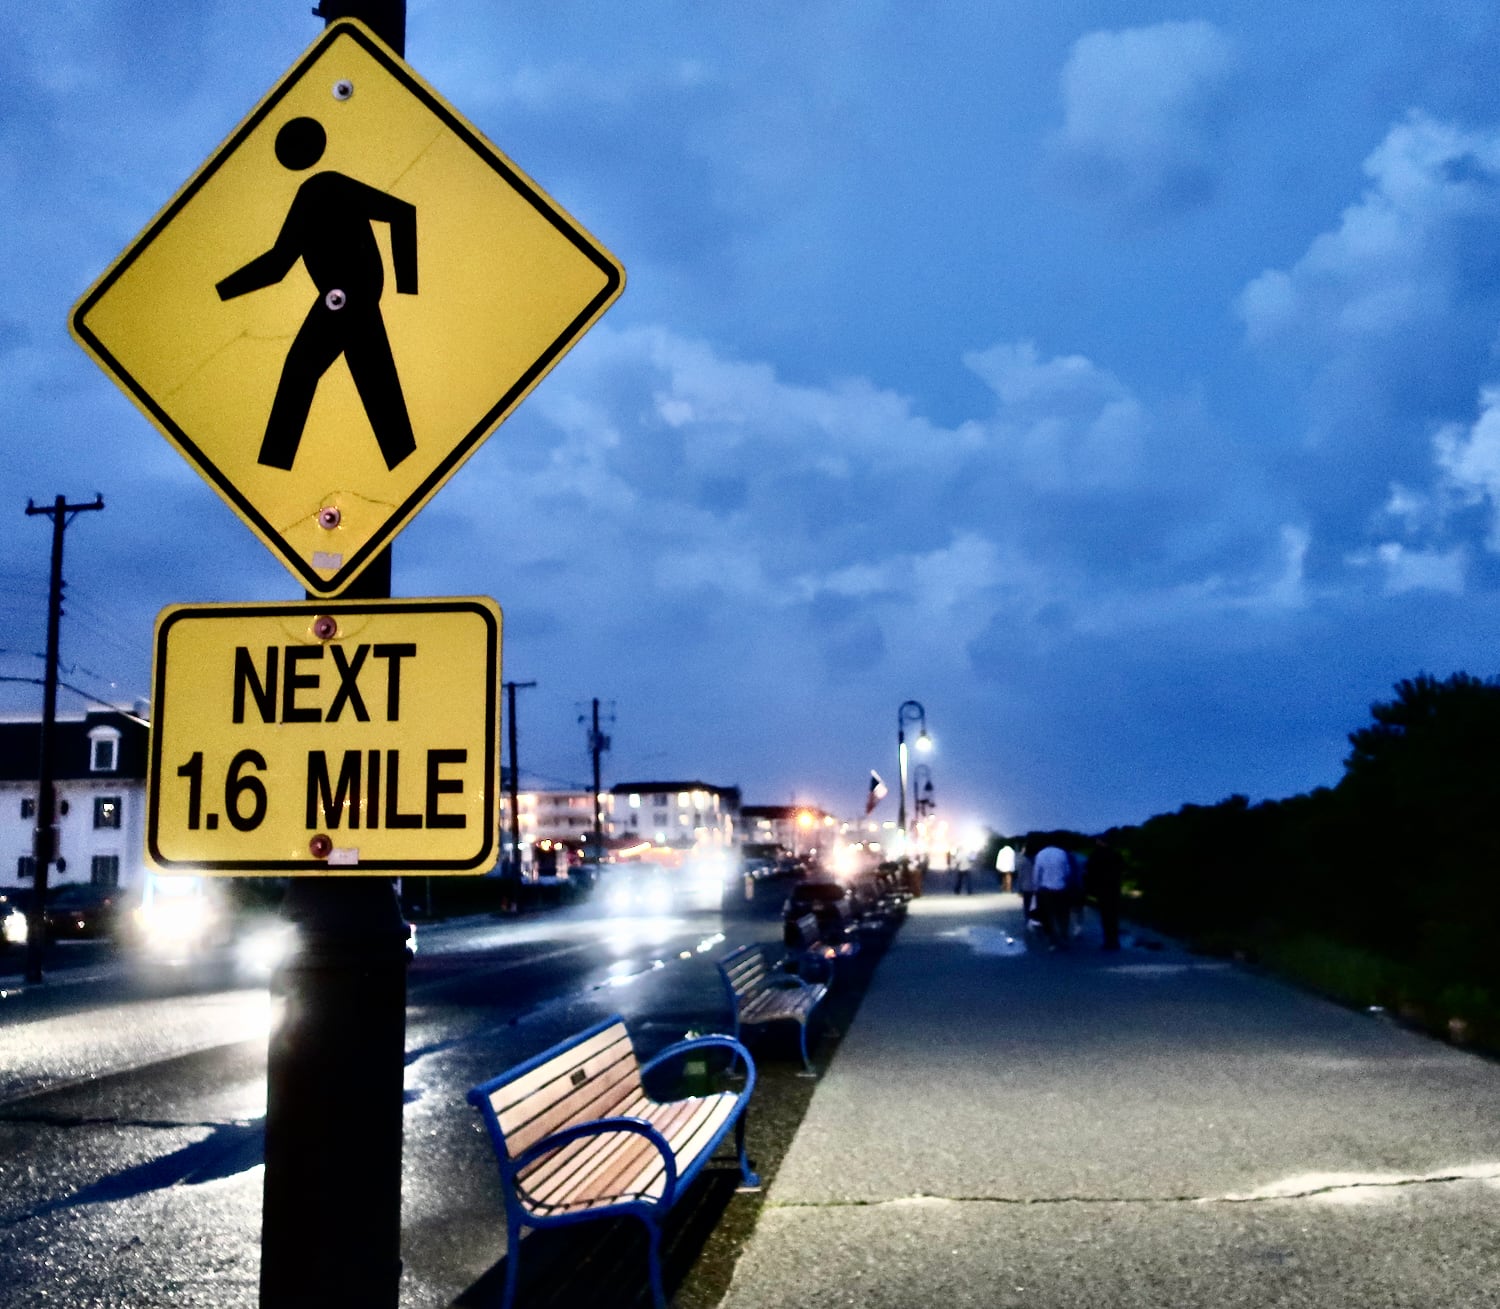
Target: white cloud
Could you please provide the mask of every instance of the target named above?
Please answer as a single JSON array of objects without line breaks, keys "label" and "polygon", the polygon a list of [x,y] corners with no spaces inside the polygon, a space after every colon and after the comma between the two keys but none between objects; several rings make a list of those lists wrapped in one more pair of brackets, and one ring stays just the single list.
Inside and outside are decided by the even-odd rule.
[{"label": "white cloud", "polygon": [[[700,633],[755,636],[741,645],[745,677],[776,679],[775,667],[821,669],[829,677],[965,676],[973,641],[998,621],[1013,628],[1018,641],[1065,639],[1069,633],[1161,633],[1231,612],[1288,611],[1302,606],[1306,531],[1286,527],[1247,492],[1246,469],[1197,422],[1148,404],[1111,372],[1082,355],[1044,355],[1033,343],[1002,343],[964,358],[994,395],[990,411],[947,425],[918,414],[909,398],[862,378],[791,384],[766,363],[729,358],[709,344],[659,327],[599,327],[499,437],[508,519],[484,522],[489,539],[473,548],[475,567],[496,556],[543,570],[566,551],[569,520],[583,514],[592,546],[588,568],[565,580],[546,572],[550,605],[568,615],[616,612],[660,642],[682,621]],[[449,502],[477,521],[489,511],[493,487],[474,482],[466,503]]]},{"label": "white cloud", "polygon": [[1384,589],[1389,596],[1420,589],[1458,595],[1463,593],[1467,554],[1462,546],[1447,551],[1413,549],[1397,542],[1384,542],[1376,548],[1375,555],[1385,571]]},{"label": "white cloud", "polygon": [[1217,169],[1216,140],[1235,63],[1234,45],[1224,33],[1207,21],[1195,20],[1087,34],[1074,44],[1060,78],[1064,121],[1050,142],[1055,161],[1065,175],[1111,205],[1124,205],[1138,214],[1170,211],[1200,204],[1214,192]]},{"label": "white cloud", "polygon": [[1459,225],[1477,219],[1494,224],[1500,214],[1500,134],[1465,131],[1418,113],[1394,127],[1364,163],[1371,184],[1359,202],[1346,209],[1336,230],[1320,235],[1290,270],[1269,270],[1250,283],[1241,296],[1239,310],[1252,344],[1287,344],[1300,353],[1312,346],[1321,354],[1349,352],[1363,340],[1406,332],[1447,313],[1463,290],[1460,262],[1465,256]]},{"label": "white cloud", "polygon": [[1042,359],[1033,343],[1025,342],[997,346],[964,355],[964,363],[990,386],[1001,403],[991,422],[992,440],[1013,455],[1027,484],[1034,489],[1119,488],[1140,478],[1151,423],[1142,405],[1114,376],[1080,355]]},{"label": "white cloud", "polygon": [[1317,236],[1289,268],[1268,270],[1247,285],[1236,304],[1248,341],[1290,381],[1303,426],[1288,432],[1286,466],[1301,491],[1324,567],[1379,565],[1388,595],[1421,590],[1461,592],[1469,553],[1459,548],[1477,516],[1458,512],[1485,501],[1492,506],[1488,548],[1500,550],[1500,522],[1493,515],[1500,489],[1500,390],[1484,389],[1479,420],[1470,426],[1464,418],[1493,363],[1495,324],[1500,318],[1500,283],[1494,275],[1494,249],[1500,246],[1500,131],[1469,130],[1415,112],[1393,127],[1363,165],[1369,184],[1358,201],[1344,210],[1336,227]]},{"label": "white cloud", "polygon": [[1492,518],[1486,544],[1492,551],[1500,551],[1500,386],[1488,386],[1480,392],[1481,413],[1467,431],[1457,425],[1447,425],[1434,436],[1435,459],[1443,475],[1443,488],[1465,504],[1488,502]]}]

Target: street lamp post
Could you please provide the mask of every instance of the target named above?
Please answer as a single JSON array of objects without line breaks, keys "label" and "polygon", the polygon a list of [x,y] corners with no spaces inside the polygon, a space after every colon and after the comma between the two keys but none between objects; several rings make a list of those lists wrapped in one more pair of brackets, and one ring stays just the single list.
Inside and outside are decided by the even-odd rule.
[{"label": "street lamp post", "polygon": [[920,882],[912,886],[908,853],[906,800],[908,776],[908,750],[905,733],[908,722],[920,724],[915,746],[920,752],[931,749],[931,740],[927,732],[924,707],[916,700],[906,700],[898,707],[898,782],[899,786],[898,829],[901,847],[900,860],[903,878],[915,895],[921,895]]},{"label": "street lamp post", "polygon": [[929,823],[935,804],[930,767],[924,763],[916,763],[912,769],[912,789],[915,818],[914,826],[916,837],[924,854],[928,852],[926,842],[928,837]]}]

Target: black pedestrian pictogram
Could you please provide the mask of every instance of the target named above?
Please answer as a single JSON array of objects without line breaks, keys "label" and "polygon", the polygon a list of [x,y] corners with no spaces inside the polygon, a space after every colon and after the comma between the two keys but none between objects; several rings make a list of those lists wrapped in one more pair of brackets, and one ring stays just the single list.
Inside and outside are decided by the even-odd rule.
[{"label": "black pedestrian pictogram", "polygon": [[[416,209],[413,205],[330,169],[302,181],[273,246],[216,284],[222,301],[281,282],[300,258],[319,293],[287,353],[257,462],[270,467],[291,470],[320,378],[340,356],[344,358],[388,468],[393,469],[415,450],[415,440],[379,305],[384,283],[382,258],[371,223],[386,222],[390,228],[396,292],[417,295]],[[290,171],[303,171],[321,160],[326,146],[326,131],[315,118],[290,119],[277,133],[275,157]]]}]

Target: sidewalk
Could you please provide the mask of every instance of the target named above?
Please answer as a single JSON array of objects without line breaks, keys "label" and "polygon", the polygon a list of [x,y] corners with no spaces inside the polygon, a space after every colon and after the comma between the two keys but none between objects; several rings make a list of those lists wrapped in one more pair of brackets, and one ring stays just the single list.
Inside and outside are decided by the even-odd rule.
[{"label": "sidewalk", "polygon": [[1152,942],[1109,955],[1098,950],[1097,924],[1067,952],[1027,951],[1017,896],[992,892],[957,898],[940,885],[919,901],[879,971],[785,1158],[721,1309],[856,1305],[894,1309],[1086,1306],[1444,1306],[1500,1303],[1500,1258],[1489,1235],[1500,1212],[1500,1074],[1494,1065],[1231,967]]}]

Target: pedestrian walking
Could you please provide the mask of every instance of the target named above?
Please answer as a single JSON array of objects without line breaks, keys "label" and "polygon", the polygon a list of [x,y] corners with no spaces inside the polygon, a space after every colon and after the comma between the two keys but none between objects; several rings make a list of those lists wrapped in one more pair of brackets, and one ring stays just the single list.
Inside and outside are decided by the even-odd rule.
[{"label": "pedestrian walking", "polygon": [[1034,873],[1039,915],[1051,948],[1064,951],[1070,947],[1070,911],[1073,894],[1073,870],[1067,851],[1057,844],[1047,844],[1036,854]]},{"label": "pedestrian walking", "polygon": [[965,893],[972,894],[970,861],[965,858],[961,858],[952,864],[954,871],[954,881],[953,890],[954,894]]},{"label": "pedestrian walking", "polygon": [[1102,950],[1115,951],[1120,949],[1119,929],[1124,865],[1122,856],[1104,834],[1096,838],[1094,848],[1089,857],[1086,871],[1088,892],[1094,899],[1100,916],[1103,939]]},{"label": "pedestrian walking", "polygon": [[1000,847],[996,855],[995,868],[1000,881],[1000,888],[1002,892],[1011,892],[1014,888],[1014,884],[1016,865],[1016,851],[1011,845],[1007,844]]},{"label": "pedestrian walking", "polygon": [[1035,903],[1035,856],[1040,844],[1029,835],[1015,859],[1015,886],[1021,897],[1023,913],[1023,925],[1028,926],[1033,922]]},{"label": "pedestrian walking", "polygon": [[1070,938],[1076,938],[1083,934],[1086,910],[1085,867],[1083,857],[1071,848],[1064,846],[1068,862],[1068,914],[1067,921]]}]

